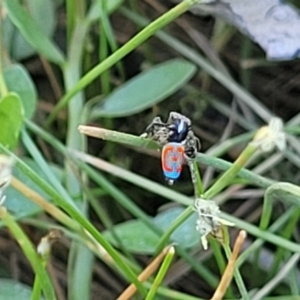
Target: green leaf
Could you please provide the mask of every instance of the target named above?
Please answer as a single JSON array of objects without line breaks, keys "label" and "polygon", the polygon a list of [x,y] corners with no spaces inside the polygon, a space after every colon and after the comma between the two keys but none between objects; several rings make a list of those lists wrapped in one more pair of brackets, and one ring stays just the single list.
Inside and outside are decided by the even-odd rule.
[{"label": "green leaf", "polygon": [[12,279],[7,279],[1,278],[0,281],[0,299],[4,300],[16,300],[14,299],[30,300],[31,298],[32,291],[31,287]]},{"label": "green leaf", "polygon": [[8,90],[17,93],[21,100],[23,105],[26,118],[30,119],[35,111],[36,105],[37,96],[35,87],[27,71],[23,66],[18,64],[14,64],[5,69],[3,73]]},{"label": "green leaf", "polygon": [[[130,220],[119,224],[113,227],[117,236],[121,239],[122,243],[127,250],[134,253],[145,254],[151,254],[155,252],[155,248],[159,241],[159,237],[145,225],[142,221],[138,220]],[[106,231],[104,235],[112,244],[117,245],[115,240],[110,232]]]},{"label": "green leaf", "polygon": [[[198,244],[200,237],[199,233],[196,229],[197,214],[196,212],[192,215],[174,231],[171,237],[172,240],[184,248],[190,248]],[[170,224],[174,222],[174,221],[185,209],[181,207],[177,207],[166,210],[154,218],[155,225],[163,230],[167,230],[169,228]]]},{"label": "green leaf", "polygon": [[[62,65],[65,61],[62,52],[57,47],[47,36],[41,29],[38,23],[28,13],[20,3],[16,0],[4,0],[4,4],[10,18],[14,24],[20,31],[29,44],[31,44],[39,53],[47,58],[54,63]],[[42,19],[40,16],[40,23]]]},{"label": "green leaf", "polygon": [[[20,219],[26,217],[31,216],[38,213],[42,211],[42,209],[18,191],[11,186],[9,186],[4,193],[6,196],[5,207],[13,214],[15,218]],[[22,172],[17,168],[13,168],[13,175],[28,187],[35,191],[39,194],[46,199],[50,201],[49,196],[35,183],[30,179]],[[43,179],[48,180],[44,173],[42,169],[31,159],[27,158],[23,158],[23,161]],[[58,178],[62,179],[62,171],[56,166],[52,165],[51,167]]]},{"label": "green leaf", "polygon": [[134,114],[142,111],[152,106],[165,99],[179,89],[192,77],[196,70],[195,65],[184,60],[180,59],[174,59],[163,63],[162,63],[144,72],[130,80],[119,88],[114,91],[111,95],[107,97],[101,105],[96,105],[91,114],[91,118],[93,119],[101,117],[122,117]]},{"label": "green leaf", "polygon": [[[12,22],[7,14],[3,21],[3,41],[5,48],[10,55],[10,57],[17,61],[27,58],[36,53],[36,51],[25,39],[21,33],[18,29]],[[53,0],[26,0],[26,7],[30,13],[31,16],[38,25],[38,26],[47,37],[50,37],[54,32],[55,27],[56,23],[55,14],[55,8]]]},{"label": "green leaf", "polygon": [[[129,251],[133,253],[146,254],[153,254],[155,251],[159,241],[159,237],[140,220],[131,220],[114,226],[115,232],[122,242],[123,246]],[[199,243],[199,234],[195,228],[197,217],[195,213],[178,228],[174,232],[171,237],[172,240],[184,248],[190,248]],[[175,219],[183,212],[184,208],[179,207],[168,210],[160,214],[153,219],[154,224],[158,226],[161,230],[166,230]],[[104,235],[111,243],[117,246],[117,244],[110,232],[106,231]]]},{"label": "green leaf", "polygon": [[18,139],[21,128],[23,121],[24,112],[20,98],[15,93],[10,93],[6,96],[0,100],[0,143],[6,147],[10,149],[14,149],[18,143]]}]

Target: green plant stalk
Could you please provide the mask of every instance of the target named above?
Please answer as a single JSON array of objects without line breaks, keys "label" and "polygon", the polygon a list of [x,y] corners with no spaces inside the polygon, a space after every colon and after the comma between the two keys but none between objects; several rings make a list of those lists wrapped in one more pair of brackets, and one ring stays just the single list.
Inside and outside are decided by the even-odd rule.
[{"label": "green plant stalk", "polygon": [[74,159],[79,159],[100,169],[113,175],[123,179],[133,184],[156,194],[162,195],[166,198],[177,202],[185,205],[189,205],[192,203],[192,199],[184,195],[178,193],[173,190],[134,173],[109,163],[99,158],[94,157],[84,153],[76,152],[71,150],[69,153]]},{"label": "green plant stalk", "polygon": [[255,131],[251,132],[248,132],[234,137],[226,140],[224,141],[220,144],[212,147],[206,151],[206,154],[216,157],[219,157],[226,153],[228,150],[237,145],[243,143],[248,142],[254,137]]},{"label": "green plant stalk", "polygon": [[164,260],[152,285],[145,299],[146,300],[153,300],[156,294],[158,288],[161,284],[167,272],[170,267],[171,263],[175,253],[175,250],[173,246],[171,246],[167,254],[164,259]]},{"label": "green plant stalk", "polygon": [[258,128],[258,125],[255,124],[247,120],[241,115],[237,112],[235,111],[233,112],[231,107],[230,106],[223,103],[223,101],[217,98],[210,94],[200,91],[199,93],[199,97],[203,98],[214,108],[229,119],[234,118],[236,123],[240,125],[242,127],[246,129],[247,133],[252,131]]},{"label": "green plant stalk", "polygon": [[[275,181],[273,180],[268,179],[249,170],[243,168],[237,173],[237,177],[239,177],[244,180],[249,184],[252,184],[265,189],[269,187],[271,185],[275,183]],[[219,170],[223,170],[226,171],[230,169],[233,164],[222,159],[216,158],[202,153],[198,153],[196,158],[197,162],[204,165],[213,167]]]},{"label": "green plant stalk", "polygon": [[[95,265],[95,259],[93,251],[83,244],[75,241],[72,241],[68,257],[67,273],[68,279],[68,291],[69,299],[85,299],[90,299],[91,295],[91,283],[94,265]],[[87,298],[82,298],[82,296],[86,297]],[[80,284],[80,286],[77,285]]]},{"label": "green plant stalk", "polygon": [[[256,241],[249,246],[246,250],[242,252],[238,258],[237,263],[239,267],[245,262],[250,255],[254,253],[257,249],[263,245],[264,241],[265,240],[259,239],[256,240]],[[273,233],[280,229],[290,218],[293,214],[294,212],[294,208],[291,208],[288,210],[275,221],[268,229],[269,232]]]},{"label": "green plant stalk", "polygon": [[98,200],[92,193],[89,188],[89,187],[82,186],[83,191],[85,194],[91,206],[100,220],[103,224],[107,230],[108,230],[112,233],[112,237],[114,238],[117,243],[117,248],[130,260],[132,264],[135,264],[136,271],[141,272],[141,270],[136,268],[138,265],[135,260],[133,256],[125,247],[120,237],[116,234],[113,223],[112,223],[105,210],[102,209],[100,204]]},{"label": "green plant stalk", "polygon": [[[293,184],[284,182],[280,182],[272,185],[267,189],[265,193],[263,207],[259,229],[266,230],[269,224],[271,216],[273,203],[272,202],[272,194],[277,191],[285,191],[298,197],[299,200],[300,196],[300,187]],[[300,209],[299,211],[300,203],[300,199],[297,204],[298,208],[294,212],[290,219],[284,234],[283,236],[288,240],[293,231],[294,227],[298,220],[300,215]],[[284,253],[285,252],[283,248],[279,248],[275,256],[275,259],[272,266],[270,274],[274,274],[279,265]],[[255,260],[258,261],[259,257],[259,250],[256,254]]]},{"label": "green plant stalk", "polygon": [[32,300],[39,300],[41,299],[41,295],[42,287],[41,282],[38,276],[35,276],[35,278],[32,292],[31,299]]},{"label": "green plant stalk", "polygon": [[85,4],[84,0],[66,0],[66,5],[67,33],[67,37],[68,45],[69,45],[72,39],[77,20],[83,20],[85,13]]},{"label": "green plant stalk", "polygon": [[[300,215],[300,210],[296,209],[293,213],[282,233],[281,236],[289,241],[291,237],[295,228],[296,228]],[[286,252],[287,251],[283,248],[279,247],[276,251],[272,267],[270,268],[269,275],[268,277],[271,278],[275,275],[279,268],[280,267],[280,263],[284,260],[284,256]]]},{"label": "green plant stalk", "polygon": [[180,256],[185,259],[186,262],[188,262],[192,269],[202,278],[214,289],[216,288],[218,284],[218,280],[214,273],[208,269],[202,264],[191,256],[189,252],[185,251],[182,247],[176,246],[176,253]]},{"label": "green plant stalk", "polygon": [[244,229],[248,233],[259,238],[261,238],[268,242],[269,242],[280,247],[282,247],[288,250],[293,252],[300,253],[300,248],[299,244],[292,242],[281,237],[268,231],[263,231],[259,228],[253,225],[235,217],[229,214],[227,214],[223,212],[221,212],[219,216],[227,221],[234,223],[236,228]]},{"label": "green plant stalk", "polygon": [[[42,287],[41,281],[39,276],[35,276],[34,284],[33,288],[32,297],[31,295],[31,300],[39,300],[41,299],[41,295]],[[42,261],[42,264],[46,272],[46,267],[50,256],[50,252],[49,254],[48,252],[46,256],[40,256]]]},{"label": "green plant stalk", "polygon": [[[106,9],[103,7],[105,1],[102,0],[98,0],[98,5],[100,6],[100,10],[99,29],[100,33],[99,46],[99,61],[101,62],[105,60],[107,58],[108,54],[108,41],[106,35],[105,29],[103,23],[104,23],[105,13],[103,10]],[[110,91],[110,80],[109,82],[110,73],[109,69],[105,71],[104,71],[100,77],[101,87],[101,94],[104,95],[108,95]]]},{"label": "green plant stalk", "polygon": [[[272,207],[272,196],[271,198],[272,193],[276,192],[277,191],[285,191],[296,196],[300,199],[300,187],[297,186],[293,184],[285,182],[280,182],[272,185],[266,190],[264,197],[264,201],[262,213],[261,217],[260,226],[259,224],[260,229],[265,230],[268,226],[271,217]],[[297,202],[297,206],[300,207],[300,200],[298,201]]]},{"label": "green plant stalk", "polygon": [[[81,68],[83,48],[84,42],[88,29],[87,22],[79,20],[76,25],[70,45],[68,60],[66,67],[64,71],[64,80],[65,86],[67,91],[71,90],[81,75]],[[86,120],[82,120],[82,113],[83,109],[84,97],[83,93],[79,93],[68,106],[69,114],[68,124],[67,141],[67,146],[76,149],[84,150],[85,143],[83,137],[79,134],[77,129],[80,122],[84,122]],[[71,185],[73,181],[71,178]]]},{"label": "green plant stalk", "polygon": [[255,146],[250,143],[243,151],[236,160],[230,168],[223,174],[221,176],[203,195],[204,200],[205,199],[212,199],[216,195],[234,179],[243,166],[248,162],[251,157],[255,152],[257,150],[257,146]]},{"label": "green plant stalk", "polygon": [[[102,25],[104,28],[105,34],[109,45],[112,52],[114,52],[118,49],[118,45],[115,38],[112,26],[111,27],[110,21],[108,16],[110,12],[108,10],[108,6],[107,8],[108,2],[110,0],[107,0],[102,2],[102,7],[103,7],[102,11],[100,9],[100,17],[102,20]],[[115,64],[123,82],[125,79],[125,72],[121,61],[120,61]],[[102,17],[101,13],[105,14]]]},{"label": "green plant stalk", "polygon": [[[90,298],[92,271],[94,260],[94,255],[86,246],[76,242],[72,242],[70,254],[68,258],[68,289],[69,297],[74,300],[86,299]],[[84,43],[89,28],[88,21],[84,20],[85,8],[85,1],[81,0],[75,0],[74,15],[74,26],[68,50],[67,64],[63,72],[65,87],[68,92],[81,77],[82,71],[81,69]],[[79,134],[77,128],[81,121],[85,122],[82,118],[82,112],[85,98],[83,93],[78,93],[68,105],[68,127],[66,141],[67,146],[73,149],[77,149],[83,151],[85,150],[85,137]],[[66,185],[68,192],[75,200],[77,197],[77,205],[85,216],[86,215],[87,205],[83,199],[78,176],[70,163],[65,161]]]},{"label": "green plant stalk", "polygon": [[116,251],[97,229],[88,221],[76,207],[66,202],[62,196],[37,174],[23,162],[15,155],[0,144],[0,149],[5,153],[13,157],[15,161],[18,168],[32,180],[43,190],[49,195],[58,206],[62,208],[84,228],[92,235],[97,242],[99,242],[112,258],[124,273],[128,280],[135,284],[138,290],[143,294],[145,294],[145,289],[137,279],[136,275],[133,272],[118,254]]},{"label": "green plant stalk", "polygon": [[[33,159],[41,169],[42,170],[43,170],[46,177],[49,183],[63,196],[65,200],[71,204],[73,204],[73,200],[68,193],[56,176],[53,172],[53,171],[49,166],[49,165],[37,147],[28,133],[24,128],[21,132],[21,138],[24,145],[26,149]],[[69,228],[76,228],[76,224],[73,221],[74,225]]]},{"label": "green plant stalk", "polygon": [[284,131],[290,134],[295,135],[300,135],[300,126],[298,125],[293,125],[295,126],[285,124],[287,125],[284,129]]},{"label": "green plant stalk", "polygon": [[0,217],[4,223],[10,230],[14,237],[21,247],[23,252],[33,268],[35,273],[39,278],[42,289],[46,300],[54,300],[56,299],[54,290],[50,279],[45,269],[41,260],[30,241],[23,231],[15,221],[12,216],[8,213],[4,207],[0,206]]},{"label": "green plant stalk", "polygon": [[220,244],[217,242],[215,238],[211,237],[209,237],[210,243],[214,253],[215,254],[214,257],[218,266],[221,275],[222,273],[223,275],[225,268],[226,270],[226,262],[220,248]]},{"label": "green plant stalk", "polygon": [[48,202],[36,192],[14,177],[12,177],[11,181],[11,185],[13,188],[21,193],[31,201],[42,208],[45,211],[58,221],[60,222],[71,229],[75,231],[79,231],[81,229],[79,225],[72,219],[66,214],[54,205],[53,204]]},{"label": "green plant stalk", "polygon": [[[272,280],[268,282],[253,295],[252,296],[252,300],[256,300],[265,299],[265,296],[269,294],[277,287],[278,287],[281,282],[288,277],[292,269],[296,269],[297,267],[297,263],[299,260],[299,254],[294,254],[291,256],[290,254],[289,256],[285,261],[283,266],[280,271]],[[299,294],[298,297],[299,299]]]},{"label": "green plant stalk", "polygon": [[297,269],[295,266],[290,272],[289,276],[289,280],[290,294],[293,295],[300,297],[299,296],[300,292],[300,288],[298,282],[298,274]]},{"label": "green plant stalk", "polygon": [[[99,12],[100,12],[99,19],[100,30],[101,34],[100,39],[101,39],[99,47],[100,51],[100,62],[104,61],[107,57],[108,51],[108,45],[113,53],[116,51],[118,47],[114,37],[113,31],[108,16],[109,12],[107,8],[108,0],[98,0]],[[105,74],[105,82],[103,79],[102,86],[102,94],[106,95],[110,92],[109,69],[100,77],[103,78]],[[116,66],[122,79],[125,80],[125,74],[121,62],[118,62]]]},{"label": "green plant stalk", "polygon": [[203,191],[203,186],[198,167],[197,162],[194,160],[192,160],[188,159],[187,163],[189,167],[192,181],[194,186],[195,196],[197,198],[198,198],[202,195]]},{"label": "green plant stalk", "polygon": [[91,70],[79,80],[75,86],[70,90],[66,94],[59,102],[57,106],[53,110],[48,119],[46,123],[48,127],[55,118],[60,110],[70,101],[72,97],[89,84],[100,75],[109,68],[115,64],[119,61],[125,56],[129,53],[136,48],[160,29],[169,23],[188,10],[190,7],[199,2],[202,2],[199,0],[184,0],[176,6],[170,10],[154,21],[141,31],[129,41],[106,59]]},{"label": "green plant stalk", "polygon": [[[100,259],[104,261],[108,266],[112,267],[112,269],[117,270],[117,267],[113,264],[111,260],[104,257],[102,253],[100,253],[98,249],[93,245],[92,244],[94,241],[89,235],[85,234],[79,234],[76,232],[71,231],[62,226],[58,226],[55,224],[50,222],[40,221],[36,219],[32,218],[27,218],[22,221],[25,224],[31,225],[38,228],[48,231],[55,228],[60,230],[64,233],[63,235],[82,244],[88,245],[87,246],[92,252]],[[123,260],[131,267],[137,272],[141,273],[141,269],[135,265],[130,262],[126,257],[122,256]],[[88,240],[88,244],[87,243]]]},{"label": "green plant stalk", "polygon": [[86,135],[105,140],[118,143],[121,144],[133,146],[141,148],[145,148],[155,150],[159,150],[161,147],[154,141],[150,139],[145,138],[121,132],[115,131],[110,130],[98,127],[93,127],[81,125],[78,128],[79,132]]},{"label": "green plant stalk", "polygon": [[76,8],[75,7],[76,4],[74,0],[66,0],[66,10],[67,28],[67,38],[68,44],[70,43],[73,33],[76,16],[75,15]]}]

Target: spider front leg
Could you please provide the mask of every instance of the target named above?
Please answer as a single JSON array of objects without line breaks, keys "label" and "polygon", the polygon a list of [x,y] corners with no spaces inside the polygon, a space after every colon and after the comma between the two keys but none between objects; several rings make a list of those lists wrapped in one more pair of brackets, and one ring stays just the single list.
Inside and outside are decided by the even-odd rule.
[{"label": "spider front leg", "polygon": [[167,124],[162,122],[161,118],[159,117],[155,117],[151,123],[146,129],[145,131],[141,136],[141,137],[150,138],[156,141],[162,146],[168,143],[169,141],[169,137],[171,134],[171,133],[170,129],[167,128]]},{"label": "spider front leg", "polygon": [[140,136],[143,137],[150,137],[150,138],[162,127],[166,126],[166,124],[162,122],[161,118],[159,117],[155,117],[150,124],[146,127],[145,132]]}]

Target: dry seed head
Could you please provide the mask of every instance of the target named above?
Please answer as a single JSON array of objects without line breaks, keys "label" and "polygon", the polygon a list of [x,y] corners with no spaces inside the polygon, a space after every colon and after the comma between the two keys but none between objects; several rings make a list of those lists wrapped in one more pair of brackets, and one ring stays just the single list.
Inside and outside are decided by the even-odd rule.
[{"label": "dry seed head", "polygon": [[201,241],[204,249],[207,250],[208,247],[207,242],[207,236],[210,234],[215,237],[221,242],[225,241],[224,240],[222,226],[234,226],[234,224],[223,219],[219,217],[220,213],[219,206],[212,200],[208,200],[197,198],[194,205],[195,209],[198,214],[198,219],[196,223],[196,230],[200,232],[201,237]]}]

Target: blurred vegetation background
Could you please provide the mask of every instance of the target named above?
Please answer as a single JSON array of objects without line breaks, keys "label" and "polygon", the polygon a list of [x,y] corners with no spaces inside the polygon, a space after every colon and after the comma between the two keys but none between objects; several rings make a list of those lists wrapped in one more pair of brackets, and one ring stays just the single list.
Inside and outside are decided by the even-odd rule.
[{"label": "blurred vegetation background", "polygon": [[[209,239],[210,249],[203,250],[195,225],[198,215],[194,213],[182,223],[175,226],[173,235],[167,237],[167,243],[175,242],[175,254],[171,265],[161,267],[167,273],[158,290],[146,296],[156,273],[143,285],[137,282],[137,276],[156,256],[164,231],[168,231],[177,217],[184,215],[185,206],[191,207],[195,192],[189,168],[185,166],[179,179],[171,187],[166,184],[161,167],[159,148],[155,143],[131,136],[140,136],[156,115],[166,121],[171,111],[176,111],[191,119],[194,133],[201,141],[201,153],[196,157],[205,192],[216,183],[223,170],[234,170],[233,163],[238,161],[257,130],[268,123],[274,116],[283,120],[287,146],[267,153],[259,151],[247,156],[220,192],[213,198],[221,207],[224,219],[235,222],[236,227],[229,228],[230,246],[234,243],[240,228],[248,233],[242,252],[236,263],[238,274],[227,289],[224,299],[299,299],[300,288],[299,265],[299,184],[300,64],[297,55],[269,61],[264,50],[246,35],[220,17],[206,13],[198,14],[188,10],[195,4],[201,11],[201,5],[187,0],[178,3],[168,0],[75,0],[2,0],[0,4],[0,152],[14,158],[13,177],[9,187],[0,186],[6,196],[1,212],[0,247],[0,299],[55,299],[63,300],[90,299],[211,299],[224,272],[230,253],[214,239]],[[77,130],[80,124],[116,131],[104,133],[104,139],[85,136]],[[119,296],[131,282],[137,284],[138,292],[133,297]],[[35,251],[45,236],[52,250],[41,256]],[[296,23],[300,17],[297,8],[292,6]],[[206,4],[213,12],[216,3]],[[269,27],[272,32],[281,28]],[[245,164],[247,169],[238,173]]]}]

